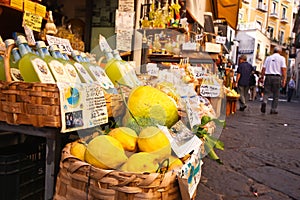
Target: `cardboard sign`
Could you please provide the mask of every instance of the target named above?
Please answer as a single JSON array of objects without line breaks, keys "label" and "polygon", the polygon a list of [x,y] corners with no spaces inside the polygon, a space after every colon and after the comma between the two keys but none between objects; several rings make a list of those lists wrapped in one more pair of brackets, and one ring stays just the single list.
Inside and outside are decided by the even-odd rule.
[{"label": "cardboard sign", "polygon": [[95,83],[91,84],[85,83],[78,84],[72,83],[57,83],[59,90],[60,95],[61,115],[62,123],[61,132],[68,132],[72,131],[81,130],[94,127],[108,122],[108,117],[105,97],[101,86]]},{"label": "cardboard sign", "polygon": [[42,17],[35,14],[33,14],[29,12],[25,11],[23,17],[23,25],[27,25],[26,26],[34,31],[40,32],[41,31],[42,21],[43,18]]}]

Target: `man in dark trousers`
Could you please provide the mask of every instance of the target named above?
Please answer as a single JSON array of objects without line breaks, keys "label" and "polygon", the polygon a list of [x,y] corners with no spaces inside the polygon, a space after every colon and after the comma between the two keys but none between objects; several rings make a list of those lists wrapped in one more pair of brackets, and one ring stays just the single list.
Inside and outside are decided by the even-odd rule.
[{"label": "man in dark trousers", "polygon": [[241,55],[239,58],[239,62],[237,70],[237,74],[236,81],[238,89],[240,96],[240,100],[239,98],[240,104],[240,111],[244,111],[247,106],[246,101],[247,98],[248,100],[249,83],[250,76],[253,70],[254,70],[253,66],[249,63],[247,61],[247,56],[245,55]]},{"label": "man in dark trousers", "polygon": [[275,47],[274,50],[273,54],[267,57],[264,63],[262,70],[262,76],[265,76],[264,87],[264,93],[263,101],[261,107],[261,112],[264,113],[266,112],[266,107],[268,99],[268,97],[272,94],[273,99],[272,102],[270,114],[278,114],[277,108],[280,91],[280,87],[285,87],[286,83],[286,61],[284,57],[280,55],[280,54],[282,50],[280,47]]}]

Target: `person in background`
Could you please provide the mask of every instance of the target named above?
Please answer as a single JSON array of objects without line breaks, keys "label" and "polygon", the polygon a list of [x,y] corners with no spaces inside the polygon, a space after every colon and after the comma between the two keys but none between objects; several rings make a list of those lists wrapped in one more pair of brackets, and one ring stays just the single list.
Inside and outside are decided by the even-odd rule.
[{"label": "person in background", "polygon": [[288,89],[287,98],[288,96],[287,101],[288,102],[290,102],[292,98],[296,85],[295,81],[296,77],[294,74],[290,79],[289,83],[288,84]]},{"label": "person in background", "polygon": [[264,91],[264,77],[260,75],[258,81],[258,92],[260,96],[260,101],[262,102],[263,101]]},{"label": "person in background", "polygon": [[247,106],[246,101],[247,98],[248,100],[249,82],[250,76],[253,70],[254,70],[252,65],[251,64],[247,62],[247,56],[245,55],[241,55],[239,58],[239,62],[238,64],[236,81],[239,94],[240,94],[240,100],[239,98],[240,106],[240,111],[244,111]]},{"label": "person in background", "polygon": [[256,94],[257,80],[257,76],[255,72],[256,71],[252,71],[251,75],[250,76],[249,82],[250,90],[249,88],[250,92],[250,96],[249,101],[255,100],[256,98]]},{"label": "person in background", "polygon": [[270,114],[278,114],[277,108],[278,106],[278,102],[280,91],[280,87],[284,88],[286,84],[286,62],[284,57],[279,54],[283,51],[280,47],[275,47],[274,50],[273,54],[267,57],[264,63],[262,70],[262,74],[263,78],[265,75],[264,86],[264,93],[263,101],[261,105],[261,112],[264,113],[266,112],[266,107],[268,99],[268,97],[269,97],[271,93],[273,97]]}]

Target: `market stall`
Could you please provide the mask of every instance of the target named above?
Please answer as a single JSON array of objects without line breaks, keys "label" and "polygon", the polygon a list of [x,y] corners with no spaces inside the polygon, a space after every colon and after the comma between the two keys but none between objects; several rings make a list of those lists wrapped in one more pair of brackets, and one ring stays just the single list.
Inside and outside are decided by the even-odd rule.
[{"label": "market stall", "polygon": [[[195,34],[191,35],[186,20],[180,17],[180,5],[177,0],[170,7],[152,4],[149,15],[149,27],[146,20],[137,32],[144,34],[147,44],[141,56],[145,58],[142,67],[142,74],[136,74],[136,70],[132,63],[123,60],[117,49],[112,49],[105,37],[99,35],[99,49],[104,56],[98,60],[97,56],[82,51],[82,45],[73,46],[68,38],[57,37],[51,14],[48,17],[48,25],[36,43],[34,34],[17,34],[14,39],[6,39],[2,51],[3,63],[0,67],[3,73],[0,83],[0,129],[27,135],[38,136],[46,138],[44,182],[45,186],[44,199],[100,198],[123,199],[139,198],[148,199],[194,199],[201,176],[203,157],[207,155],[221,164],[220,158],[214,153],[214,148],[224,149],[224,145],[218,139],[224,124],[225,97],[223,83],[216,74],[215,63],[210,54],[220,53],[221,46],[215,43],[205,43],[208,34]],[[31,12],[28,22],[29,30],[37,28],[31,20],[33,15]],[[65,145],[65,139],[75,133],[75,137]],[[167,13],[170,19],[165,22]]]}]

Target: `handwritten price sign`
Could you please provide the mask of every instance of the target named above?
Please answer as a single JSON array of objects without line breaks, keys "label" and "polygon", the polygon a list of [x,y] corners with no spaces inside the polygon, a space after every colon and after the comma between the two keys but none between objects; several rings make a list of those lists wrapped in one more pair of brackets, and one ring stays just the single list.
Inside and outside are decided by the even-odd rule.
[{"label": "handwritten price sign", "polygon": [[200,94],[205,97],[218,97],[220,94],[220,85],[203,85],[203,83],[200,87]]},{"label": "handwritten price sign", "polygon": [[46,35],[47,43],[48,41],[49,46],[54,45],[54,44],[58,46],[58,48],[64,51],[69,55],[71,55],[71,53],[73,50],[69,40],[67,39],[57,37],[48,35]]},{"label": "handwritten price sign", "polygon": [[195,79],[199,79],[204,77],[206,73],[206,71],[201,67],[197,67],[191,66],[187,69],[189,69]]},{"label": "handwritten price sign", "polygon": [[159,74],[159,67],[158,69],[157,64],[153,63],[148,63],[146,67],[148,75],[152,76],[156,76],[156,78]]}]

